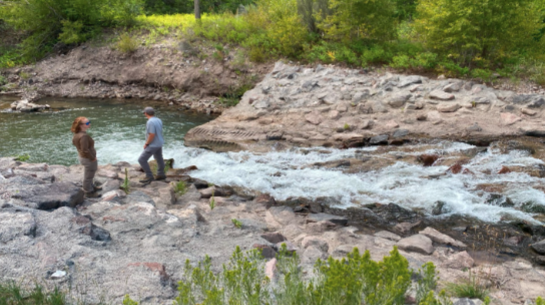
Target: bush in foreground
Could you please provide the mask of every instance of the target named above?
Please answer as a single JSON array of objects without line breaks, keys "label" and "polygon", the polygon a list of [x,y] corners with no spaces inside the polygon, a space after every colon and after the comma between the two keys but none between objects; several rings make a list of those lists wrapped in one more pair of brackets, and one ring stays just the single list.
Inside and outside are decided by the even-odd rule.
[{"label": "bush in foreground", "polygon": [[[176,299],[176,305],[247,304],[315,304],[319,305],[360,304],[372,305],[395,304],[404,304],[407,291],[411,283],[411,271],[407,260],[394,248],[390,255],[377,262],[372,260],[368,251],[361,255],[357,248],[341,260],[330,258],[325,261],[318,261],[315,266],[314,278],[310,280],[304,279],[297,255],[288,252],[284,246],[277,257],[277,281],[272,280],[265,275],[262,256],[257,249],[244,253],[237,247],[229,262],[223,266],[222,271],[216,275],[212,270],[210,257],[194,266],[186,261],[184,279],[178,283],[179,295]],[[436,273],[432,264],[428,262],[418,274],[422,280],[417,283],[419,297],[428,304],[446,304],[432,294],[436,281]]]}]

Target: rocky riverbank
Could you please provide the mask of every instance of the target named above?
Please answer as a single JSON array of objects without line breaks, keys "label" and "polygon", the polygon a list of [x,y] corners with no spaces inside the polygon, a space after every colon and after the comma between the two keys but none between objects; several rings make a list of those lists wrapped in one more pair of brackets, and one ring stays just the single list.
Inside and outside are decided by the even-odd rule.
[{"label": "rocky riverbank", "polygon": [[232,98],[240,93],[241,88],[250,88],[270,70],[271,64],[249,64],[243,59],[242,61],[231,56],[226,56],[222,61],[211,58],[214,48],[185,42],[179,43],[165,43],[147,48],[140,48],[134,53],[124,54],[108,46],[100,47],[83,45],[69,50],[62,50],[58,55],[42,60],[35,65],[1,71],[8,83],[5,87],[7,91],[33,102],[43,97],[137,99],[161,101],[199,112],[214,114],[220,114],[224,109],[225,105],[218,101],[223,97]]},{"label": "rocky riverbank", "polygon": [[416,75],[381,74],[373,72],[318,65],[314,67],[295,66],[277,62],[273,70],[252,90],[247,91],[238,105],[224,112],[217,120],[191,130],[185,137],[187,145],[210,148],[217,151],[240,150],[266,150],[272,147],[309,146],[342,147],[358,147],[372,145],[398,145],[409,142],[419,142],[423,139],[447,139],[485,145],[492,141],[508,137],[531,136],[541,137],[545,135],[545,129],[542,124],[545,96],[537,93],[525,94],[493,88],[475,82],[456,79],[432,79]]},{"label": "rocky riverbank", "polygon": [[[90,303],[107,302],[119,304],[124,294],[128,294],[146,304],[171,304],[177,293],[176,284],[182,275],[186,258],[196,263],[209,254],[216,269],[227,260],[237,244],[243,249],[261,248],[266,260],[271,260],[281,241],[300,254],[302,269],[310,271],[316,259],[329,256],[342,257],[354,247],[370,251],[374,260],[381,260],[396,244],[415,270],[429,260],[438,266],[442,284],[467,277],[467,268],[481,274],[490,289],[494,304],[523,304],[526,300],[545,295],[544,269],[521,257],[499,258],[493,246],[478,252],[471,243],[490,229],[484,225],[469,227],[458,224],[452,230],[471,237],[454,238],[444,234],[446,225],[439,226],[395,205],[369,207],[353,218],[314,201],[278,202],[268,194],[251,194],[227,187],[211,186],[205,181],[192,178],[187,174],[195,168],[169,169],[167,181],[141,186],[137,181],[141,168],[124,162],[99,167],[96,180],[104,187],[101,199],[84,199],[79,183],[83,167],[22,163],[9,158],[0,158],[0,271],[5,279],[36,281],[51,286],[58,285],[76,299]],[[177,181],[186,181],[186,192],[182,196],[174,191]],[[129,179],[129,194],[119,189],[126,172]],[[240,229],[233,224],[233,218],[240,222]]]}]

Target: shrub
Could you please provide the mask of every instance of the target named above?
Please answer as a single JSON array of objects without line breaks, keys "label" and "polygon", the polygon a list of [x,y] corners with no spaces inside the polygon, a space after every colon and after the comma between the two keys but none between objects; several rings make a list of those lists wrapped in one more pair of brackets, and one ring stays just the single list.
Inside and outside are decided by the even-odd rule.
[{"label": "shrub", "polygon": [[116,49],[122,53],[133,53],[137,50],[139,45],[137,40],[135,39],[127,33],[123,33],[119,38],[119,39],[116,45]]},{"label": "shrub", "polygon": [[539,2],[532,0],[500,0],[482,1],[460,0],[420,0],[417,7],[418,18],[414,21],[414,26],[419,36],[429,49],[446,56],[464,66],[473,66],[476,59],[493,60],[501,59],[522,52],[536,51],[542,48],[543,39],[536,39],[540,34],[539,30],[543,27]]},{"label": "shrub", "polygon": [[391,0],[376,0],[372,1],[366,0],[329,0],[329,8],[332,14],[319,21],[319,28],[325,32],[327,38],[347,43],[353,41],[367,39],[381,41],[387,41],[396,38],[396,21],[394,15],[394,6]]},{"label": "shrub", "polygon": [[240,221],[236,219],[233,219],[231,220],[233,224],[236,228],[241,229],[242,227],[242,222],[240,222]]},{"label": "shrub", "polygon": [[126,167],[125,169],[125,175],[124,180],[121,186],[119,187],[127,194],[129,194],[130,190],[130,182],[128,173],[128,169]]},{"label": "shrub", "polygon": [[[179,293],[175,304],[181,305],[239,304],[309,304],[332,305],[367,304],[367,305],[404,304],[405,294],[411,282],[411,272],[408,267],[408,261],[400,255],[396,248],[380,262],[371,261],[368,250],[361,256],[356,248],[342,260],[330,258],[326,261],[317,261],[315,268],[315,279],[304,281],[297,254],[288,252],[284,243],[277,254],[277,284],[271,284],[270,279],[265,276],[263,269],[264,261],[256,248],[244,254],[238,246],[228,264],[224,266],[219,274],[212,273],[211,260],[208,256],[194,267],[186,260],[184,278],[178,284]],[[421,304],[438,305],[447,305],[444,292],[435,298],[430,282],[422,283],[424,297]],[[423,266],[425,272],[421,277],[428,280],[435,279],[435,270],[432,263]]]},{"label": "shrub", "polygon": [[483,279],[476,274],[473,274],[470,269],[468,278],[463,280],[458,283],[448,283],[446,288],[453,296],[461,298],[477,298],[483,300],[487,297],[489,292],[486,288],[482,280]]},{"label": "shrub", "polygon": [[180,196],[184,195],[187,191],[187,187],[185,181],[181,180],[174,185],[174,191],[176,194],[176,195]]},{"label": "shrub", "polygon": [[30,155],[26,153],[24,154],[22,154],[15,157],[14,160],[17,161],[25,162],[29,160],[30,159]]},{"label": "shrub", "polygon": [[0,305],[9,305],[13,304],[24,305],[32,305],[36,304],[49,305],[62,305],[66,304],[66,296],[61,291],[56,288],[51,291],[46,291],[40,286],[36,284],[33,289],[26,289],[14,282],[8,282],[6,283],[0,283]]}]

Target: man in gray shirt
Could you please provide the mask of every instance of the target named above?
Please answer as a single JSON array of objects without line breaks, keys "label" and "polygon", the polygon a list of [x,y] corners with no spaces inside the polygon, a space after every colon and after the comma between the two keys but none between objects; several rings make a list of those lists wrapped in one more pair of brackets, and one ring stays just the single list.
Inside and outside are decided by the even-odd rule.
[{"label": "man in gray shirt", "polygon": [[164,171],[165,166],[163,158],[162,149],[164,142],[162,130],[162,121],[154,116],[156,111],[151,107],[146,107],[143,112],[148,120],[146,127],[146,141],[144,146],[144,150],[140,156],[138,161],[147,176],[139,181],[142,183],[149,183],[154,180],[148,161],[152,154],[157,163],[157,173],[156,180],[162,180],[166,179]]}]

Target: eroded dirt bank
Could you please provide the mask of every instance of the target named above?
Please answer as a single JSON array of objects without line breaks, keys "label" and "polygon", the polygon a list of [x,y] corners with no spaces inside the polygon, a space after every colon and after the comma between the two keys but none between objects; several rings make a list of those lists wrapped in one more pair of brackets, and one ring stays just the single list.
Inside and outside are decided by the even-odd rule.
[{"label": "eroded dirt bank", "polygon": [[248,64],[229,55],[222,59],[215,59],[210,56],[211,51],[201,46],[192,46],[184,42],[180,44],[155,45],[149,48],[139,48],[135,53],[123,54],[109,46],[99,47],[89,47],[85,45],[70,50],[65,53],[45,59],[32,66],[2,71],[8,81],[8,91],[33,101],[46,96],[60,97],[140,99],[162,101],[177,104],[185,108],[203,112],[219,114],[225,107],[217,100],[225,96],[231,98],[240,93],[241,88],[250,88],[270,70],[271,64]]}]

